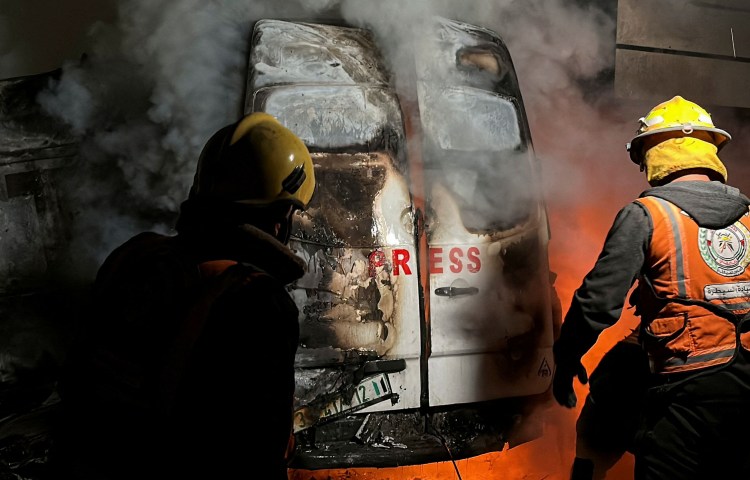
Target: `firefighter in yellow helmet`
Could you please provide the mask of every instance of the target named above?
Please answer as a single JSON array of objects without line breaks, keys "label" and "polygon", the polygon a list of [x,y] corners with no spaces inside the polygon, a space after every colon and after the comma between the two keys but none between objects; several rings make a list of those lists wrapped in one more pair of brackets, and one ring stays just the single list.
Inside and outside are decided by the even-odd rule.
[{"label": "firefighter in yellow helmet", "polygon": [[[624,358],[632,358],[632,380],[614,370],[601,372],[610,386],[631,382],[636,392],[628,395],[629,404],[619,404],[624,416],[639,420],[637,431],[624,443],[635,455],[635,479],[668,479],[743,478],[750,476],[750,462],[743,443],[736,440],[736,433],[750,428],[747,406],[750,401],[750,325],[746,321],[750,316],[750,220],[748,214],[750,200],[736,188],[727,185],[727,170],[716,153],[732,138],[727,132],[716,127],[706,109],[677,95],[653,108],[640,122],[637,134],[627,146],[632,161],[641,166],[651,186],[618,212],[597,261],[575,293],[554,346],[556,365],[552,391],[559,404],[572,409],[577,403],[572,381],[587,382],[587,373],[580,359],[594,344],[602,331],[617,322],[631,287],[635,286],[631,300],[640,321],[637,340],[646,355],[648,371],[640,378],[638,355],[627,354]],[[606,411],[609,401],[592,387],[589,401]],[[602,420],[599,429],[610,428],[615,424]],[[589,477],[603,475],[590,465]]]},{"label": "firefighter in yellow helmet", "polygon": [[702,170],[710,179],[726,183],[727,170],[717,155],[718,151],[731,140],[731,136],[725,131],[715,127],[709,113],[698,105],[679,96],[675,97],[654,107],[647,115],[639,120],[639,127],[635,136],[627,146],[632,161],[647,171],[647,181],[653,186],[668,182],[671,176],[678,174],[683,175],[685,170],[696,169]]},{"label": "firefighter in yellow helmet", "polygon": [[287,478],[286,458],[292,431],[292,405],[294,389],[294,359],[299,339],[298,310],[286,287],[304,274],[304,264],[287,246],[295,212],[307,208],[315,190],[315,176],[311,156],[302,140],[267,113],[253,113],[217,131],[203,148],[188,199],[183,202],[176,226],[177,235],[168,236],[150,232],[138,234],[113,251],[101,266],[94,287],[94,313],[79,347],[72,352],[60,384],[64,408],[62,464],[68,478],[124,479],[169,478]]}]

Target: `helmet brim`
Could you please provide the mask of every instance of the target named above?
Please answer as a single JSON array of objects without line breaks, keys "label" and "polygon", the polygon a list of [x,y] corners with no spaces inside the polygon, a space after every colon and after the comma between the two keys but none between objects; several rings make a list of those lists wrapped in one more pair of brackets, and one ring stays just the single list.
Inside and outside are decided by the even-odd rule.
[{"label": "helmet brim", "polygon": [[[631,159],[634,163],[640,165],[645,154],[643,150],[643,146],[646,141],[652,139],[656,134],[661,137],[657,143],[671,138],[684,137],[690,137],[695,135],[684,133],[684,126],[675,126],[673,127],[665,128],[642,133],[633,138],[627,145],[627,149]],[[718,151],[732,139],[731,135],[722,129],[699,126],[692,126],[692,130],[711,133],[712,143],[716,146]]]}]

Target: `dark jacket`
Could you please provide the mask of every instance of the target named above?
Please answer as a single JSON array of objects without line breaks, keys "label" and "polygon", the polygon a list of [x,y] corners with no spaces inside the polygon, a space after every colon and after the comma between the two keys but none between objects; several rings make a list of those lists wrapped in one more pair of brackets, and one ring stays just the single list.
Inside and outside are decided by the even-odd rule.
[{"label": "dark jacket", "polygon": [[[597,261],[573,296],[570,308],[565,317],[559,338],[555,345],[556,360],[565,362],[579,360],[594,344],[602,331],[619,320],[628,293],[641,272],[652,231],[651,220],[643,206],[633,201],[619,211],[609,232]],[[719,182],[683,181],[645,190],[640,196],[652,195],[672,202],[693,217],[701,227],[716,229],[732,224],[742,215],[748,212],[749,199],[737,189]]]},{"label": "dark jacket", "polygon": [[95,282],[92,316],[80,346],[72,352],[60,387],[67,427],[62,429],[68,467],[78,478],[287,478],[284,457],[291,430],[294,383],[294,358],[299,338],[298,311],[285,286],[302,276],[305,266],[285,245],[249,224],[218,232],[215,225],[210,228],[192,229],[171,238],[147,232],[136,236],[114,251],[101,266]]}]

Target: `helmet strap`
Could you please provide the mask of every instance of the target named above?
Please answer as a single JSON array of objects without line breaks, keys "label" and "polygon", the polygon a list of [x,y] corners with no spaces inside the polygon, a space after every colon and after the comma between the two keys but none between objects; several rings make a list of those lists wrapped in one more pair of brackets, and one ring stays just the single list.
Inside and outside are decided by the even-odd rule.
[{"label": "helmet strap", "polygon": [[278,226],[278,232],[277,230],[275,236],[282,244],[287,245],[290,239],[293,222],[294,222],[295,212],[298,209],[293,205],[288,205],[288,209],[283,219],[276,223]]},{"label": "helmet strap", "polygon": [[279,224],[279,230],[276,237],[279,241],[285,245],[287,245],[290,239],[291,233],[291,228],[293,217],[291,217],[285,221],[284,221]]}]

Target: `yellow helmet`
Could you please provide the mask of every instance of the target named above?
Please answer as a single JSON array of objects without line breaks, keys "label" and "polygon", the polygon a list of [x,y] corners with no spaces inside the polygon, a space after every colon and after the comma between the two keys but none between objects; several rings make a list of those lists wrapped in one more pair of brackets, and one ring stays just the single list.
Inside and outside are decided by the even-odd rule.
[{"label": "yellow helmet", "polygon": [[262,206],[280,202],[287,202],[305,210],[315,191],[315,178],[312,160],[307,148],[300,138],[268,113],[256,112],[246,116],[236,123],[220,129],[209,140],[201,153],[190,196],[222,199],[242,204]]},{"label": "yellow helmet", "polygon": [[709,113],[698,105],[679,96],[675,96],[671,99],[656,106],[644,117],[639,119],[640,125],[635,137],[627,145],[627,149],[633,162],[642,165],[646,151],[658,143],[670,138],[689,136],[704,137],[700,132],[707,132],[708,140],[720,150],[731,138],[728,132],[715,127]]}]

